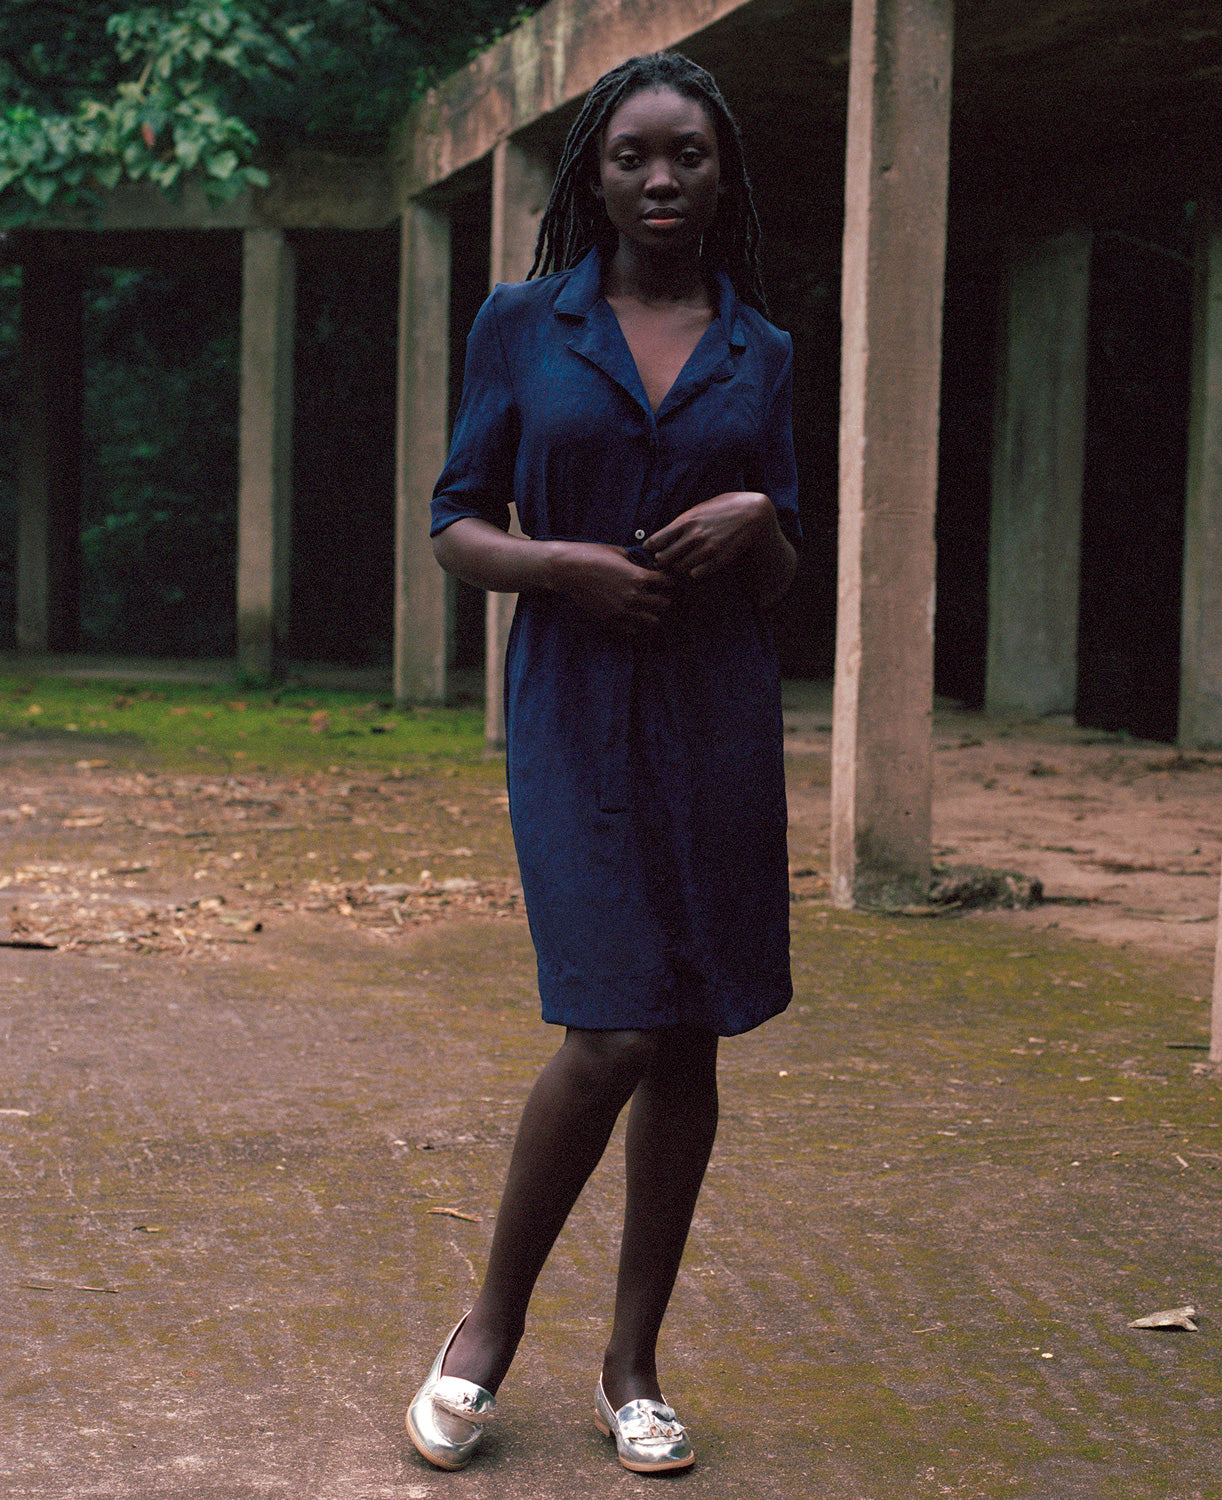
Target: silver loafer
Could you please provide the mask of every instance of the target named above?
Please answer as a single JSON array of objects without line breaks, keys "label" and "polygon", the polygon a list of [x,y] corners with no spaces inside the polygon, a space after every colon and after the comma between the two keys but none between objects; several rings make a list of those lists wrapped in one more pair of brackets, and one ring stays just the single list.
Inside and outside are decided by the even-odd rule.
[{"label": "silver loafer", "polygon": [[448,1336],[406,1414],[406,1428],[412,1442],[424,1458],[441,1469],[457,1470],[466,1466],[474,1455],[487,1423],[495,1414],[495,1397],[487,1390],[472,1382],[442,1374],[445,1358],[465,1319],[465,1314]]},{"label": "silver loafer", "polygon": [[595,1395],[595,1424],[600,1432],[615,1439],[619,1461],[626,1469],[641,1473],[661,1472],[689,1467],[694,1463],[694,1453],[685,1428],[667,1403],[649,1398],[641,1398],[628,1402],[616,1412],[612,1410],[605,1394],[600,1376]]}]

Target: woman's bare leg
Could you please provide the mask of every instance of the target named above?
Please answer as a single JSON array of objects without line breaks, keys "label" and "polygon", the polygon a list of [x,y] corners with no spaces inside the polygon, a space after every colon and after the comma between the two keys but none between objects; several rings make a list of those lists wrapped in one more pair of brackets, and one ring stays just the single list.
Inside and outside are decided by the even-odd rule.
[{"label": "woman's bare leg", "polygon": [[715,1138],[718,1120],[716,1067],[718,1038],[713,1032],[678,1027],[667,1032],[632,1097],[626,1140],[626,1199],[613,1328],[603,1364],[603,1387],[613,1410],[639,1397],[661,1398],[656,1366],[656,1345]]},{"label": "woman's bare leg", "polygon": [[496,1223],[486,1274],[479,1296],[447,1355],[444,1373],[467,1379],[495,1393],[508,1369],[522,1335],[530,1296],[551,1248],[584,1185],[601,1158],[620,1111],[646,1075],[667,1031],[592,1031],[569,1028],[562,1046],[541,1072],[528,1099],[521,1118]]}]

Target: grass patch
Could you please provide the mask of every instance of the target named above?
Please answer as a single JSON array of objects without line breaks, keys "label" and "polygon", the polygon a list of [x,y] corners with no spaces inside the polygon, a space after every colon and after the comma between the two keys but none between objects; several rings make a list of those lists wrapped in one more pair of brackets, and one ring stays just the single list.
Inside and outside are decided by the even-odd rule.
[{"label": "grass patch", "polygon": [[0,674],[0,740],[38,743],[67,757],[103,754],[115,765],[140,762],[150,755],[166,765],[206,770],[314,770],[334,764],[377,767],[443,759],[474,760],[483,754],[483,710],[478,707],[397,707],[361,693],[300,688],[243,688],[178,684],[156,685]]}]

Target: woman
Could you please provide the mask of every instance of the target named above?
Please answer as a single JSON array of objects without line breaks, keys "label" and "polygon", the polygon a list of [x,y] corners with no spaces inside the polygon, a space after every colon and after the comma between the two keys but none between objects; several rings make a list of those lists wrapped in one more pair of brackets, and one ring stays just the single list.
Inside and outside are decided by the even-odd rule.
[{"label": "woman", "polygon": [[[691,1442],[659,1388],[655,1349],[717,1128],[717,1037],[742,1032],[784,1009],[790,998],[785,812],[778,673],[765,612],[791,584],[799,535],[790,422],[791,342],[762,317],[755,216],[736,127],[710,75],[682,57],[664,53],[631,59],[596,83],[568,137],[528,282],[494,289],[469,335],[463,399],[433,505],[434,550],[441,567],[474,585],[520,595],[506,658],[507,758],[512,822],[538,965],[544,1019],[568,1029],[524,1106],[480,1296],[447,1340],[406,1416],[413,1443],[436,1466],[458,1469],[471,1459],[522,1334],[530,1295],[552,1245],[628,1101],[625,1216],[611,1333],[597,1387],[595,1420],[629,1469],[653,1473],[692,1464]],[[526,535],[508,535],[510,501]]]}]

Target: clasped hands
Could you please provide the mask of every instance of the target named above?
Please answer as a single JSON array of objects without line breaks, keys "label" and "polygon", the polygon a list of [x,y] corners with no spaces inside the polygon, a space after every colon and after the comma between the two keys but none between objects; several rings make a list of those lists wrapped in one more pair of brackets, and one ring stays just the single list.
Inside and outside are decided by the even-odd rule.
[{"label": "clasped hands", "polygon": [[661,624],[673,606],[683,580],[698,581],[719,572],[759,546],[776,528],[775,510],[766,494],[738,491],[719,494],[688,509],[641,543],[657,564],[656,570],[643,567],[629,559],[626,549],[599,543],[576,543],[564,593],[605,624],[631,635],[647,634]]}]

